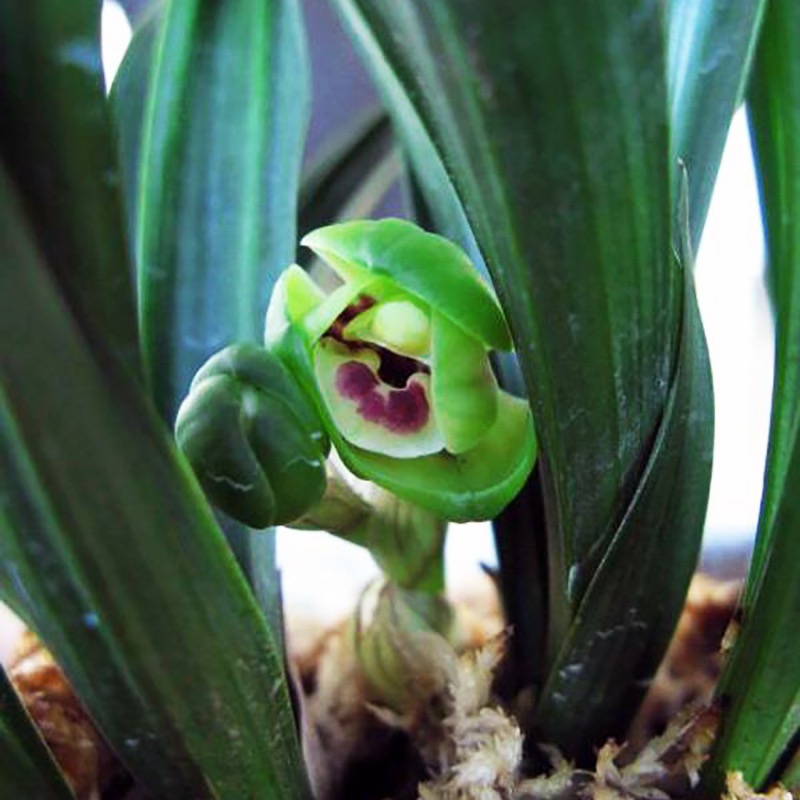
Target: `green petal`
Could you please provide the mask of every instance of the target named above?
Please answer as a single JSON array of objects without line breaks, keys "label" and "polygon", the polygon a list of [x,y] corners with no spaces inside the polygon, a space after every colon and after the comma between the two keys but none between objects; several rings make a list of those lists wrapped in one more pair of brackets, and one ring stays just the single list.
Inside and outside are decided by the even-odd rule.
[{"label": "green petal", "polygon": [[462,453],[476,446],[495,422],[498,410],[498,386],[490,365],[484,345],[440,314],[433,315],[432,381],[432,398],[437,420],[443,434],[446,448],[452,454]]},{"label": "green petal", "polygon": [[512,345],[502,312],[492,292],[483,282],[464,252],[453,243],[437,235],[426,232],[408,221],[397,219],[385,219],[376,221],[354,221],[324,227],[305,236],[301,242],[326,261],[347,281],[365,281],[368,276],[388,278],[409,293],[419,298],[492,349],[509,350]]}]

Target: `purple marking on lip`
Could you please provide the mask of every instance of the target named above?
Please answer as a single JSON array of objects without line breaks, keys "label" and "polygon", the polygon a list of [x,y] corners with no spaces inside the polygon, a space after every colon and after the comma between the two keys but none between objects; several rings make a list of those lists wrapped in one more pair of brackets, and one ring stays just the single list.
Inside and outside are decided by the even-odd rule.
[{"label": "purple marking on lip", "polygon": [[392,389],[386,397],[375,389],[380,383],[369,367],[359,362],[350,361],[339,366],[336,373],[336,388],[340,395],[347,399],[357,401],[357,412],[364,419],[399,434],[407,434],[414,433],[424,427],[429,417],[429,406],[424,388],[419,383],[409,383],[405,389]]},{"label": "purple marking on lip", "polygon": [[429,408],[423,387],[417,383],[411,383],[405,390],[392,390],[389,395],[387,406],[387,427],[391,430],[398,433],[412,433],[423,427],[428,419]]},{"label": "purple marking on lip", "polygon": [[372,391],[378,384],[378,379],[367,365],[353,360],[339,366],[336,375],[336,389],[346,399],[359,400]]},{"label": "purple marking on lip", "polygon": [[360,399],[358,406],[358,414],[367,420],[386,427],[387,407],[386,400],[381,394],[376,391],[371,391]]}]

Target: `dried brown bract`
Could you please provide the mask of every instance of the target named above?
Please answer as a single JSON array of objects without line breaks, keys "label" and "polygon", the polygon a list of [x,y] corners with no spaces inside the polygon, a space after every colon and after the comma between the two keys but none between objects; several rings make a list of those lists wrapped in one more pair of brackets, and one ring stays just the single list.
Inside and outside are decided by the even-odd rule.
[{"label": "dried brown bract", "polygon": [[8,666],[8,674],[30,716],[36,724],[74,792],[79,800],[100,800],[102,788],[111,777],[123,771],[115,756],[103,739],[77,698],[61,670],[38,638],[31,631],[25,631]]}]

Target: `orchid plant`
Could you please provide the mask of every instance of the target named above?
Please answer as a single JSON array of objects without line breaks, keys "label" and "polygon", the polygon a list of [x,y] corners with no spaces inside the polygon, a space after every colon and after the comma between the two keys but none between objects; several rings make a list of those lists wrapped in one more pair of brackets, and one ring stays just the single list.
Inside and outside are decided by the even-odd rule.
[{"label": "orchid plant", "polygon": [[[302,800],[312,792],[286,666],[273,525],[318,526],[368,547],[389,581],[358,644],[361,669],[382,704],[400,718],[408,701],[407,662],[385,634],[387,626],[417,632],[447,667],[449,692],[466,696],[480,715],[491,686],[441,651],[453,617],[443,598],[442,546],[448,521],[491,519],[500,560],[496,576],[509,636],[503,694],[483,717],[514,737],[514,767],[480,797],[556,797],[530,745],[544,743],[557,779],[600,763],[599,797],[663,797],[631,790],[630,774],[667,757],[662,739],[625,767],[615,748],[670,641],[699,552],[710,477],[713,422],[711,375],[691,272],[728,126],[737,106],[747,103],[760,184],[776,327],[776,381],[763,506],[737,634],[716,693],[720,726],[694,791],[717,798],[732,770],[744,775],[727,784],[736,797],[778,781],[796,790],[800,781],[797,659],[800,655],[800,465],[798,355],[800,336],[800,8],[794,0],[540,0],[535,4],[506,0],[332,0],[382,96],[382,108],[302,170],[308,103],[308,57],[299,0],[163,0],[143,16],[108,98],[100,74],[99,0],[0,2],[0,595],[50,649],[99,730],[138,785],[153,797]],[[0,682],[0,796],[68,799],[72,791],[7,679]],[[365,220],[399,174],[407,192],[402,219]],[[588,787],[563,780],[559,796],[584,796]],[[458,748],[443,755],[453,775],[463,775]],[[444,727],[475,732],[453,711]]]}]

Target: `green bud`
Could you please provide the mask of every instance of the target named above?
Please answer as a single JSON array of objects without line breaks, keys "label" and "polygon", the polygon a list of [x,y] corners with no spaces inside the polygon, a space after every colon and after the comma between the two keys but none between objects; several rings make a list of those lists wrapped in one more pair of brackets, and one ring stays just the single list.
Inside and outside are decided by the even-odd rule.
[{"label": "green bud", "polygon": [[325,463],[329,442],[314,405],[299,388],[278,358],[256,345],[242,344],[229,347],[212,357],[195,376],[188,395],[180,407],[176,424],[176,439],[211,502],[231,516],[255,528],[287,523],[299,517],[320,500],[325,489]]},{"label": "green bud", "polygon": [[277,284],[267,316],[266,345],[280,356],[316,403],[317,408],[343,462],[358,476],[372,481],[403,498],[451,520],[485,519],[496,515],[521,488],[535,461],[536,445],[529,404],[500,391],[488,360],[491,348],[511,349],[510,337],[500,307],[463,252],[453,244],[406,221],[391,219],[334,225],[312,232],[302,241],[331,266],[343,281],[339,288],[327,295],[298,267],[289,267]]}]

